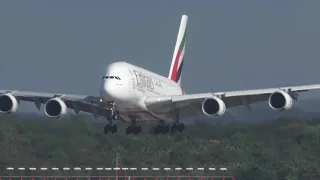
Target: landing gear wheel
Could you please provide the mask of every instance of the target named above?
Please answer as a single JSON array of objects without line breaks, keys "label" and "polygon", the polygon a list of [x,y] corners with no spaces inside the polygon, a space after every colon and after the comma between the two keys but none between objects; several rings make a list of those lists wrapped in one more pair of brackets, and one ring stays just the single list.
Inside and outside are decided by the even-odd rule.
[{"label": "landing gear wheel", "polygon": [[155,134],[159,134],[160,132],[160,125],[157,126],[153,128],[153,133]]},{"label": "landing gear wheel", "polygon": [[134,135],[141,133],[142,129],[142,127],[140,126],[130,126],[126,128],[126,133],[127,135],[132,134],[136,134]]},{"label": "landing gear wheel", "polygon": [[181,124],[173,124],[171,128],[171,133],[174,133],[179,132],[180,133],[184,131],[185,127],[183,123],[179,123]]},{"label": "landing gear wheel", "polygon": [[110,125],[112,124],[107,124],[104,128],[104,133],[106,134],[110,133],[109,132],[113,134],[117,132],[117,125],[116,124]]},{"label": "landing gear wheel", "polygon": [[170,128],[169,129],[169,125],[165,125],[161,124],[161,125],[156,126],[153,131],[154,131],[154,134],[158,134],[162,133],[163,134],[167,134],[168,133]]},{"label": "landing gear wheel", "polygon": [[126,135],[132,134],[131,133],[132,129],[133,128],[129,126],[129,127],[126,128]]},{"label": "landing gear wheel", "polygon": [[173,124],[171,128],[171,133],[176,133],[178,131],[178,127],[177,124]]},{"label": "landing gear wheel", "polygon": [[166,134],[170,132],[170,128],[169,125],[163,125],[162,128],[162,134]]},{"label": "landing gear wheel", "polygon": [[185,127],[186,126],[182,123],[180,123],[178,127],[178,129],[180,133],[184,131]]},{"label": "landing gear wheel", "polygon": [[140,126],[136,126],[135,130],[135,134],[138,134],[142,132],[142,127]]},{"label": "landing gear wheel", "polygon": [[112,127],[112,131],[111,129],[112,134],[116,133],[118,129],[117,130],[117,125],[115,123]]}]

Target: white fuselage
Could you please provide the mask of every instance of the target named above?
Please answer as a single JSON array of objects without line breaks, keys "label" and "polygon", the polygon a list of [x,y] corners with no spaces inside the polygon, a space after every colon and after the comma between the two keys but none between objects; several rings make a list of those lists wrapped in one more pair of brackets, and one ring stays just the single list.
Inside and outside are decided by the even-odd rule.
[{"label": "white fuselage", "polygon": [[166,116],[162,116],[156,115],[150,112],[146,107],[144,101],[145,97],[149,96],[170,95],[182,95],[183,91],[181,87],[175,82],[167,78],[139,67],[133,65],[125,62],[117,62],[110,64],[106,69],[106,74],[102,77],[99,92],[100,98],[105,101],[114,101],[116,104],[116,108],[119,112],[121,117],[125,120],[130,120],[134,118],[138,120],[155,120],[166,119]]}]

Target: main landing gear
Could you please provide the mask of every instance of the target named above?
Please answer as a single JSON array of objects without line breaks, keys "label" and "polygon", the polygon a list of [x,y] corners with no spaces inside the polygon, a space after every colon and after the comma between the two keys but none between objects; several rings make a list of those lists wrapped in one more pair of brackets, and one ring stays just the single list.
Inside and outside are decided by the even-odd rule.
[{"label": "main landing gear", "polygon": [[167,126],[162,119],[161,121],[160,119],[160,124],[154,128],[154,134],[166,134],[170,132],[173,133],[177,133],[177,132],[181,133],[183,132],[185,128],[184,124],[180,122],[180,112],[177,110],[174,115],[175,117],[176,122],[171,126],[171,129],[168,124]]},{"label": "main landing gear", "polygon": [[106,134],[110,133],[109,132],[113,134],[117,132],[117,125],[112,121],[116,120],[116,116],[117,116],[115,109],[115,104],[114,102],[110,102],[109,104],[110,108],[110,111],[107,116],[107,120],[109,121],[107,125],[104,128],[104,133]]},{"label": "main landing gear", "polygon": [[172,125],[171,129],[171,133],[176,133],[177,132],[182,133],[184,131],[185,127],[183,123],[176,123]]},{"label": "main landing gear", "polygon": [[181,133],[183,132],[185,128],[183,123],[174,123],[171,127],[171,129],[169,125],[165,124],[164,124],[163,120],[161,120],[159,125],[157,126],[153,129],[155,135],[156,134],[166,134],[170,132],[173,133],[177,133],[177,132]]},{"label": "main landing gear", "polygon": [[[180,122],[179,110],[178,112],[177,110],[175,114],[175,118],[176,122],[170,127],[167,123],[166,125],[163,120],[160,120],[160,124],[153,129],[154,134],[166,134],[170,132],[173,133],[181,133],[183,132],[185,128],[184,124]],[[107,116],[108,123],[104,128],[104,133],[106,134],[110,133],[113,134],[117,132],[118,130],[117,126],[114,122],[117,118],[118,113],[116,111],[114,102],[109,102],[110,110]],[[142,132],[142,128],[141,126],[137,126],[136,122],[136,118],[132,117],[131,123],[126,129],[126,133],[127,135],[132,134],[136,135]]]},{"label": "main landing gear", "polygon": [[165,120],[160,120],[160,124],[155,127],[154,130],[154,134],[165,134],[169,133],[170,129],[169,125],[165,124],[164,121]]},{"label": "main landing gear", "polygon": [[134,135],[141,133],[142,129],[141,126],[137,126],[136,123],[136,119],[132,119],[134,120],[131,120],[131,124],[126,128],[126,133],[127,135],[132,134],[136,134]]}]

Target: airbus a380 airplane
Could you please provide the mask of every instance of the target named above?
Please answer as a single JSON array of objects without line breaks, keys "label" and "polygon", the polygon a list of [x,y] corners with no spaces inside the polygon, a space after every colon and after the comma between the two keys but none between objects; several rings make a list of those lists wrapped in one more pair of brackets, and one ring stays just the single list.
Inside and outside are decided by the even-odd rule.
[{"label": "airbus a380 airplane", "polygon": [[[292,107],[293,100],[297,100],[298,92],[320,89],[320,84],[286,87],[263,89],[221,92],[213,92],[194,94],[185,94],[181,86],[181,75],[184,58],[186,39],[186,28],[188,17],[183,15],[181,21],[168,78],[125,62],[116,62],[109,65],[106,69],[106,73],[102,77],[98,96],[91,96],[68,94],[49,93],[9,90],[0,90],[0,112],[6,114],[13,113],[17,111],[20,101],[25,101],[34,102],[39,111],[42,103],[44,105],[44,111],[45,115],[51,118],[61,118],[65,116],[68,108],[73,109],[77,115],[81,111],[93,114],[95,117],[102,116],[106,117],[109,122],[104,128],[105,133],[109,132],[113,133],[117,132],[117,127],[113,120],[120,119],[131,123],[126,130],[126,134],[136,134],[141,132],[141,126],[136,126],[136,121],[142,120],[151,121],[159,121],[159,125],[154,128],[154,133],[181,132],[184,130],[184,124],[180,122],[180,118],[202,115],[214,118],[224,115],[227,108],[243,105],[251,109],[250,104],[263,101],[267,101],[272,109],[279,111],[286,110]],[[166,119],[174,121],[173,125],[169,129],[169,125],[165,124]]]}]

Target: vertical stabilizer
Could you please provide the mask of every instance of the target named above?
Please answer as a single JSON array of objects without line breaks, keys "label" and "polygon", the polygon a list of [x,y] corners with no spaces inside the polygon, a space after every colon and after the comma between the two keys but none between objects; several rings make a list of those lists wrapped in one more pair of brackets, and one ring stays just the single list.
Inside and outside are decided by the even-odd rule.
[{"label": "vertical stabilizer", "polygon": [[180,85],[181,85],[181,76],[183,64],[185,50],[186,38],[186,34],[187,28],[186,30],[187,25],[188,17],[187,15],[183,15],[181,19],[180,27],[179,28],[177,40],[175,46],[174,52],[170,69],[168,78],[176,82]]}]

